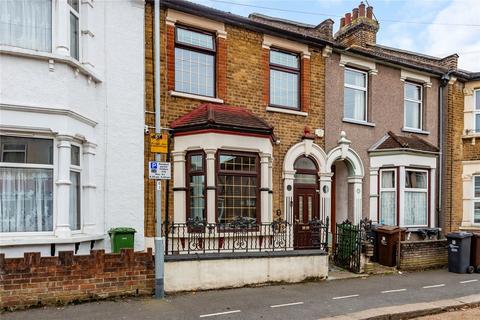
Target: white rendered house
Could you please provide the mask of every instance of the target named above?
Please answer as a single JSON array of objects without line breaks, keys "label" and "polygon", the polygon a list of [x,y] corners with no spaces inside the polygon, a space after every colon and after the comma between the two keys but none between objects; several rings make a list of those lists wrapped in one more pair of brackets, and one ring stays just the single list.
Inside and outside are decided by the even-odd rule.
[{"label": "white rendered house", "polygon": [[88,0],[5,0],[0,2],[0,252],[9,257],[23,256],[23,252],[41,252],[42,256],[55,255],[64,250],[74,250],[76,254],[87,253],[91,248],[111,250],[108,231],[111,227],[123,226],[136,228],[135,250],[144,250],[143,195],[144,53],[144,2],[139,0],[108,1]]}]

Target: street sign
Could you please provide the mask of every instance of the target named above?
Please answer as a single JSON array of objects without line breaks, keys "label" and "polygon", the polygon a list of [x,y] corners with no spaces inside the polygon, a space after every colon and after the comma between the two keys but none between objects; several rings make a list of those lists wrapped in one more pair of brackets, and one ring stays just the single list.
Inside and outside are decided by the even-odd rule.
[{"label": "street sign", "polygon": [[169,162],[165,162],[149,161],[149,179],[162,180],[170,180],[171,178],[171,165]]},{"label": "street sign", "polygon": [[164,154],[168,153],[168,134],[166,133],[162,133],[161,135],[153,134],[151,134],[150,139],[150,149],[152,153],[164,153]]}]

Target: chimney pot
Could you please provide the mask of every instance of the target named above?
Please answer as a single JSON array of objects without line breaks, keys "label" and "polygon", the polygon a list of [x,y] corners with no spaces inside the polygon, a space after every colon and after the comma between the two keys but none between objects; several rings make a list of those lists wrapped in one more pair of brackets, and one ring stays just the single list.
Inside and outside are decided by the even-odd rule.
[{"label": "chimney pot", "polygon": [[358,8],[354,8],[352,12],[353,20],[354,20],[358,19],[359,15],[359,10]]},{"label": "chimney pot", "polygon": [[359,16],[361,17],[365,17],[365,5],[362,1],[359,6]]},{"label": "chimney pot", "polygon": [[343,16],[340,20],[340,26],[341,28],[345,26],[345,19]]},{"label": "chimney pot", "polygon": [[350,25],[351,23],[351,13],[346,13],[345,16],[345,23],[346,25]]},{"label": "chimney pot", "polygon": [[366,15],[368,17],[366,18],[373,19],[373,8],[372,6],[368,6],[367,9]]}]

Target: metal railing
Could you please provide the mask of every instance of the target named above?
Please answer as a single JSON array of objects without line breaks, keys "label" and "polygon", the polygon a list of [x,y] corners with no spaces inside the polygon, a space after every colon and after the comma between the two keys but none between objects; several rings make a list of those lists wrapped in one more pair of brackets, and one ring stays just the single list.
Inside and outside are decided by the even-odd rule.
[{"label": "metal railing", "polygon": [[165,234],[166,240],[165,255],[188,254],[196,254],[230,252],[251,252],[284,251],[298,249],[320,249],[328,251],[328,220],[326,223],[319,221],[311,221],[303,226],[311,226],[311,237],[307,246],[304,241],[302,247],[296,247],[294,239],[297,226],[287,221],[282,220],[274,221],[270,223],[257,223],[255,220],[246,218],[239,218],[229,223],[208,223],[204,220],[193,219],[183,223],[171,223],[165,226]]}]

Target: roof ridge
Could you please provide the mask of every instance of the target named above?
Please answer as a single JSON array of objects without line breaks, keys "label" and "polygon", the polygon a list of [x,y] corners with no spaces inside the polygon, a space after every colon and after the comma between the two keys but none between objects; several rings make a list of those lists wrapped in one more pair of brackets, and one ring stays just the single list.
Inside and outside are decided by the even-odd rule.
[{"label": "roof ridge", "polygon": [[388,133],[392,138],[396,142],[402,147],[404,148],[408,148],[408,143],[402,141],[401,137],[397,135],[391,131],[388,131]]}]

